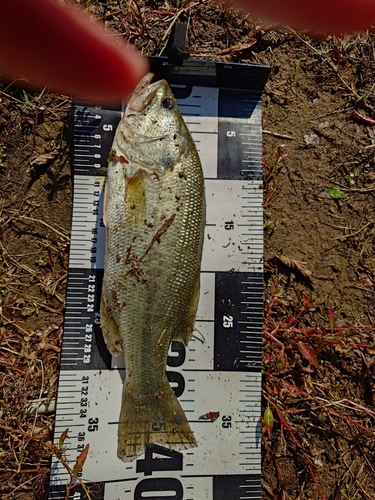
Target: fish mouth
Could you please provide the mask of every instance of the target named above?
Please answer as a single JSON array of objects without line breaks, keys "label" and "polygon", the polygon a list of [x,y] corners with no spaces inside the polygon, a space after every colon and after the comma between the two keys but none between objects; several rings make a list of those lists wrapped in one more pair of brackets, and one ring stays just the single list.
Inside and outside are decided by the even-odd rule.
[{"label": "fish mouth", "polygon": [[125,111],[125,116],[135,112],[135,113],[139,113],[145,110],[149,104],[153,99],[157,91],[158,82],[154,82],[155,76],[153,73],[148,73],[141,79],[131,94],[126,98],[127,103]]}]

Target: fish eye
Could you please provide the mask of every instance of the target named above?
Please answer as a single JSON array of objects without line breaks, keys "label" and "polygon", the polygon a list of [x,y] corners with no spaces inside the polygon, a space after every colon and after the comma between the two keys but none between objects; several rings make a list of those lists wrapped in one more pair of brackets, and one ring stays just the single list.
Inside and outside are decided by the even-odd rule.
[{"label": "fish eye", "polygon": [[161,103],[163,108],[168,109],[172,109],[174,106],[174,101],[170,98],[164,98]]}]

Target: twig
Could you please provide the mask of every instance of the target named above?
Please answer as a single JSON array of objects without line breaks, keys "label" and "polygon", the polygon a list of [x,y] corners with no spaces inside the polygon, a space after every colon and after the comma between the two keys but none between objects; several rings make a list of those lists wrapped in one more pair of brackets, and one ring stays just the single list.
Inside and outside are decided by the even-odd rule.
[{"label": "twig", "polygon": [[[188,12],[190,9],[199,4],[199,2],[196,2],[186,7],[180,9],[174,16],[171,23],[165,32],[161,40],[161,43],[165,41],[169,35],[174,25],[178,19],[180,15],[184,12]],[[160,53],[164,50],[164,46],[162,50],[158,55],[162,54]]]},{"label": "twig", "polygon": [[[34,361],[39,361],[41,365],[41,385],[39,393],[38,402],[39,403],[41,403],[42,396],[44,389],[44,367],[43,363],[41,359],[37,359]],[[32,427],[31,434],[33,434],[36,424],[36,420],[38,416],[38,407],[37,407],[34,418],[33,426]],[[24,448],[25,450],[28,444],[29,443],[26,443]]]},{"label": "twig", "polygon": [[262,133],[269,135],[279,138],[291,140],[295,140],[296,139],[292,136],[287,135],[276,132],[268,131],[270,130],[265,130],[263,129]]},{"label": "twig", "polygon": [[[18,324],[4,316],[5,315],[1,312],[0,311],[0,315],[6,322],[11,324],[15,326],[19,331],[28,336],[29,334],[29,332],[28,332],[18,325]],[[3,346],[2,349],[5,349]],[[18,354],[20,353],[15,353]]]},{"label": "twig", "polygon": [[326,406],[335,406],[333,405],[341,406],[346,408],[350,408],[350,406],[347,406],[340,403],[347,403],[352,406],[356,407],[374,417],[375,417],[375,412],[369,409],[350,400],[346,399],[341,399],[343,400],[335,401],[330,403],[326,403]]},{"label": "twig", "polygon": [[275,338],[273,334],[277,332],[278,328],[277,328],[271,333],[270,333],[266,330],[265,329],[263,333],[273,340],[275,342],[282,347],[284,347],[284,344],[281,342],[276,338]]},{"label": "twig", "polygon": [[45,222],[39,219],[37,219],[30,217],[22,215],[17,218],[24,219],[39,223],[43,225],[51,230],[55,232],[60,236],[68,241],[70,240],[70,238],[51,226]]},{"label": "twig", "polygon": [[345,239],[346,239],[354,236],[358,234],[368,227],[369,226],[373,224],[373,222],[371,219],[367,224],[355,232],[348,235],[345,235],[333,238],[336,240]]},{"label": "twig", "polygon": [[[25,485],[31,482],[37,478],[34,476],[32,476],[32,477],[28,479],[21,484],[20,484],[12,490],[12,495],[17,490],[24,487],[24,485]],[[23,472],[20,470],[16,472],[18,473]]]},{"label": "twig", "polygon": [[11,427],[1,424],[0,425],[0,429],[10,433],[20,434],[26,437],[31,438],[37,441],[40,441],[41,439],[42,438],[35,437],[26,432],[23,431],[19,429],[15,429]]}]

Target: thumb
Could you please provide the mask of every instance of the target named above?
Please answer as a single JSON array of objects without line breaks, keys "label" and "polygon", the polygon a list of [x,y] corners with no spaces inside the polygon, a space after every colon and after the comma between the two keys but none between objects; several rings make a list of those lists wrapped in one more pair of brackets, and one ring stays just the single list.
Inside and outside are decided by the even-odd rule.
[{"label": "thumb", "polygon": [[62,93],[87,98],[100,98],[106,104],[118,102],[124,95],[131,91],[148,69],[146,60],[132,48],[128,48],[124,43],[118,43],[87,15],[72,8],[64,7],[61,3],[54,0],[0,0],[0,72],[8,77],[19,77],[26,78],[32,86],[41,87],[50,86],[52,90]]},{"label": "thumb", "polygon": [[297,30],[301,30],[306,29],[334,34],[338,34],[346,32],[367,30],[375,21],[375,4],[374,0],[309,0],[305,1],[297,0],[235,0],[228,0],[232,3],[238,4],[253,14],[272,21],[288,25]]}]

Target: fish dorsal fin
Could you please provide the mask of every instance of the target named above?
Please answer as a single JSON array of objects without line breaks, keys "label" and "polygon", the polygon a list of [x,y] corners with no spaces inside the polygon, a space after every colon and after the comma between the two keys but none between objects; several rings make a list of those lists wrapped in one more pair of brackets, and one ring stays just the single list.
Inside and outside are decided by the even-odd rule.
[{"label": "fish dorsal fin", "polygon": [[125,177],[126,188],[125,191],[125,213],[126,221],[134,228],[138,227],[143,224],[146,217],[146,205],[145,182],[145,173],[140,169],[132,178]]}]

